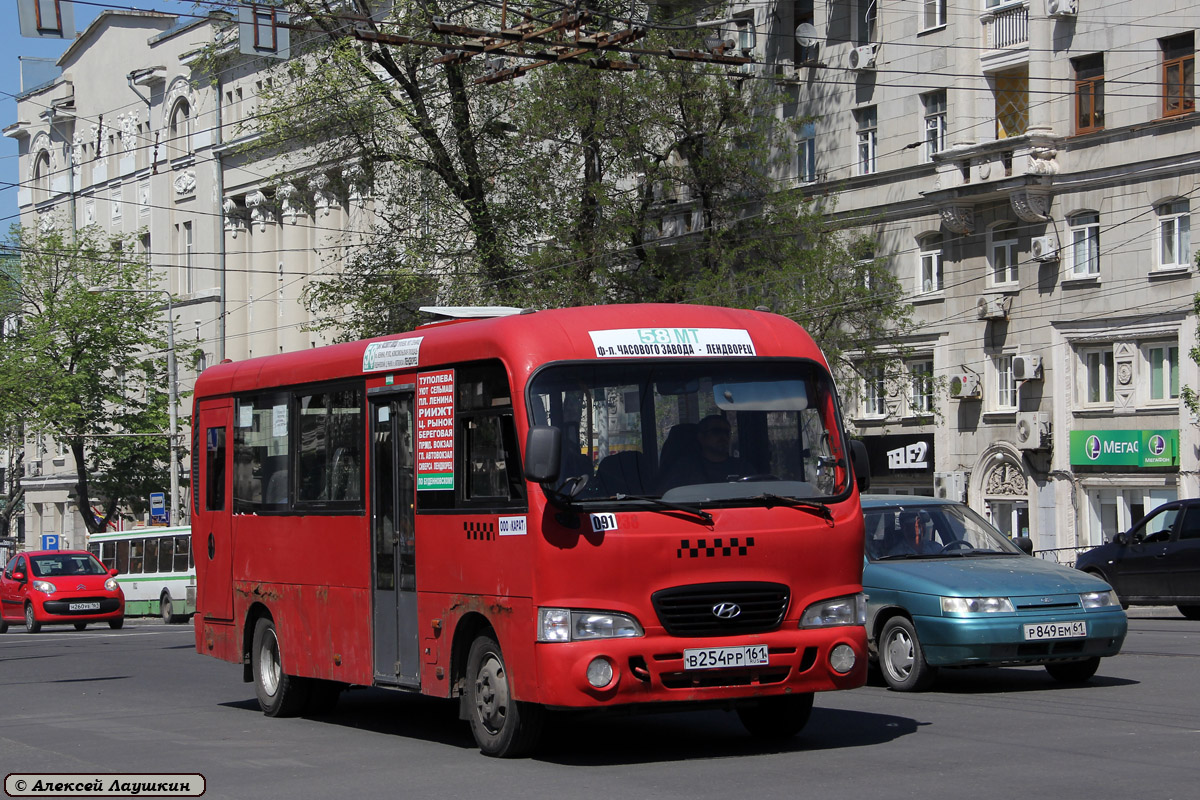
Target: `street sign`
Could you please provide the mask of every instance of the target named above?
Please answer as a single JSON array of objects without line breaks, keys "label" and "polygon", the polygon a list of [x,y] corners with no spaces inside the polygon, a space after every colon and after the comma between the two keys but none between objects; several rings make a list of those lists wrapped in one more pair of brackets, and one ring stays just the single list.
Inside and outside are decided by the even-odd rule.
[{"label": "street sign", "polygon": [[169,525],[169,512],[166,507],[165,502],[165,493],[159,492],[149,494],[150,508],[150,524],[156,526]]},{"label": "street sign", "polygon": [[41,538],[42,540],[42,550],[58,550],[60,547],[60,536],[56,534],[43,534]]}]

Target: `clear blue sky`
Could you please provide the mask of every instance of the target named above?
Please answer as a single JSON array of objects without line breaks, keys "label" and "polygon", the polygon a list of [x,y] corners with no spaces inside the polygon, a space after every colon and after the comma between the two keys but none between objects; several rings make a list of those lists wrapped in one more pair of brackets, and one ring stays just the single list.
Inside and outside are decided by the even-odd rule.
[{"label": "clear blue sky", "polygon": [[[17,121],[16,97],[21,91],[21,71],[19,57],[32,57],[58,59],[70,44],[68,40],[24,38],[20,34],[18,23],[17,0],[0,0],[0,80],[0,128],[4,128]],[[18,148],[16,140],[4,137],[0,141],[0,239],[6,238],[9,226],[17,221],[17,189],[12,185],[18,182]],[[91,2],[74,4],[74,19],[76,31],[81,33],[98,14],[107,8],[165,11],[175,13],[188,13],[192,7],[190,3],[172,2],[165,0],[147,0],[134,3],[111,3]]]}]

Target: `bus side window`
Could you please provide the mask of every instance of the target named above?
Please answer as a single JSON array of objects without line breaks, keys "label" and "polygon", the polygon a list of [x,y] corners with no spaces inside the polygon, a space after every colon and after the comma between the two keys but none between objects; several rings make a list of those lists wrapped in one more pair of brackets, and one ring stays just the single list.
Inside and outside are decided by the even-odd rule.
[{"label": "bus side window", "polygon": [[174,537],[161,537],[158,544],[159,559],[157,572],[168,573],[173,571],[173,549]]},{"label": "bus side window", "polygon": [[225,466],[226,462],[225,427],[207,428],[205,439],[206,443],[205,465],[206,477],[205,508],[209,511],[222,511],[225,507]]},{"label": "bus side window", "polygon": [[174,556],[174,571],[179,572],[186,572],[190,569],[191,565],[189,561],[190,549],[190,537],[175,537]]}]

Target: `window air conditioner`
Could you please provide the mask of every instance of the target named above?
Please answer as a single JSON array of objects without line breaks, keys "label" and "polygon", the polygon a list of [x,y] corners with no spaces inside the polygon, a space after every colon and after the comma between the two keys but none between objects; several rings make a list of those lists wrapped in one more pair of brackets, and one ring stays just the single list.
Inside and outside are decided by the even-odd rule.
[{"label": "window air conditioner", "polygon": [[977,399],[981,397],[981,388],[979,378],[975,373],[963,373],[950,375],[949,388],[950,397],[957,400],[972,399]]},{"label": "window air conditioner", "polygon": [[1049,414],[1044,412],[1018,412],[1016,418],[1016,443],[1018,448],[1024,450],[1037,450],[1042,449],[1050,444],[1051,427]]},{"label": "window air conditioner", "polygon": [[855,70],[870,70],[874,69],[876,65],[877,47],[874,43],[866,45],[859,46],[850,51],[849,56],[849,68]]},{"label": "window air conditioner", "polygon": [[1077,15],[1077,4],[1076,0],[1047,0],[1047,14],[1051,17],[1072,17]]},{"label": "window air conditioner", "polygon": [[1019,355],[1012,358],[1012,374],[1014,379],[1019,381],[1038,380],[1042,379],[1042,360],[1041,356],[1033,355]]},{"label": "window air conditioner", "polygon": [[966,491],[966,477],[964,472],[960,471],[934,473],[934,490],[936,498],[959,502],[964,502]]},{"label": "window air conditioner", "polygon": [[1031,254],[1034,260],[1045,262],[1056,261],[1059,259],[1059,245],[1056,237],[1051,235],[1050,236],[1036,237],[1032,239],[1031,246]]},{"label": "window air conditioner", "polygon": [[977,301],[977,315],[980,320],[1002,320],[1008,318],[1008,312],[1011,301],[1010,296],[980,296]]}]

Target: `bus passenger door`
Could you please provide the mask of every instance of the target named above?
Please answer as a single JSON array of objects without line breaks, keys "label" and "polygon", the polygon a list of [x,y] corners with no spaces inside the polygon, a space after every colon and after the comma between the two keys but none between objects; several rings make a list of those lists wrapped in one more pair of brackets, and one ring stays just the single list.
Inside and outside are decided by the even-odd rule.
[{"label": "bus passenger door", "polygon": [[229,454],[233,448],[231,400],[201,401],[194,425],[198,427],[196,445],[200,451],[199,458],[193,457],[193,465],[198,468],[193,505],[192,546],[193,558],[197,568],[197,610],[204,618],[227,620],[232,618],[232,544],[231,529],[232,497],[232,472],[229,467]]},{"label": "bus passenger door", "polygon": [[409,391],[371,399],[371,497],[372,507],[374,676],[379,682],[419,687],[419,647],[417,615],[415,552],[413,416],[413,393]]}]

